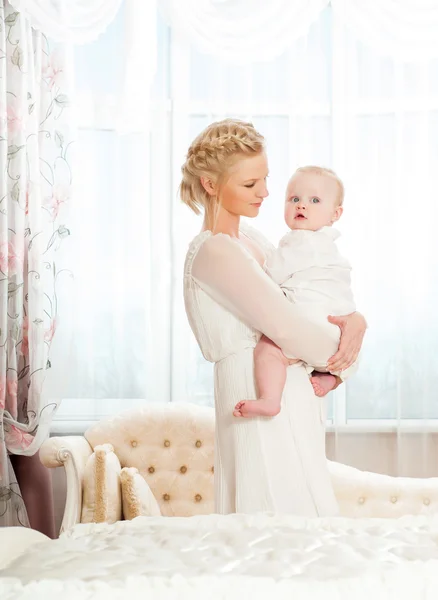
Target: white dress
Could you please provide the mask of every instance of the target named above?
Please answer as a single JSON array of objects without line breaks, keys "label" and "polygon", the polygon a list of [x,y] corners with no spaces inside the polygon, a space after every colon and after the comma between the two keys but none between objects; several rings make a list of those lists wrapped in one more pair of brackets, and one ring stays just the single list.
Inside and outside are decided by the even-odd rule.
[{"label": "white dress", "polygon": [[[191,327],[205,358],[215,364],[216,445],[215,450],[215,509],[220,514],[269,512],[309,516],[330,516],[339,514],[329,475],[325,453],[325,428],[321,400],[314,395],[305,367],[301,363],[289,367],[280,414],[273,418],[235,418],[232,410],[239,400],[256,399],[253,363],[253,350],[262,332],[279,346],[287,356],[298,356],[309,364],[324,364],[336,350],[332,338],[321,336],[321,324],[301,315],[298,307],[290,303],[249,252],[238,240],[222,234],[213,235],[209,230],[194,238],[187,253],[184,275],[184,293],[186,310]],[[242,225],[241,230],[259,245],[266,256],[272,247],[259,233]],[[320,344],[311,343],[316,337]]]}]

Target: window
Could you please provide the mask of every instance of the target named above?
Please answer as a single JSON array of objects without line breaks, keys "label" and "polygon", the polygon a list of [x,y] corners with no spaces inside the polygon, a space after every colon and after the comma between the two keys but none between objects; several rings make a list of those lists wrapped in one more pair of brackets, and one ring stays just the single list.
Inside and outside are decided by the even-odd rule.
[{"label": "window", "polygon": [[438,298],[437,261],[434,243],[438,209],[436,200],[438,151],[438,61],[421,64],[402,63],[375,54],[336,22],[328,7],[307,34],[273,62],[236,67],[199,53],[158,19],[158,68],[153,90],[150,134],[118,134],[119,94],[123,81],[123,52],[127,10],[123,7],[115,22],[96,43],[76,50],[80,158],[77,172],[79,195],[75,201],[72,233],[77,241],[78,304],[72,380],[58,417],[91,419],[146,401],[187,401],[212,404],[213,368],[202,358],[187,324],[182,299],[182,270],[187,244],[200,228],[200,221],[178,202],[177,192],[181,164],[190,141],[209,122],[229,115],[252,120],[266,138],[270,163],[270,198],[256,224],[274,243],[283,235],[282,204],[287,178],[299,164],[322,164],[335,168],[346,184],[345,213],[340,222],[342,249],[354,266],[354,283],[358,306],[370,324],[358,374],[332,397],[329,418],[337,425],[371,420],[438,419],[438,319],[434,313],[434,298]]}]

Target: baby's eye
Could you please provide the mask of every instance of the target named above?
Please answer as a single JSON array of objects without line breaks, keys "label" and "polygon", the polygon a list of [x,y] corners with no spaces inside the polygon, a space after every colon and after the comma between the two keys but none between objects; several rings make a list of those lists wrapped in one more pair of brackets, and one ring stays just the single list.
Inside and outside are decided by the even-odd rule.
[{"label": "baby's eye", "polygon": [[291,200],[291,202],[296,203],[300,202],[299,201],[299,198],[297,197],[292,197]]},{"label": "baby's eye", "polygon": [[313,197],[311,201],[311,202],[315,204],[320,202],[319,198],[315,197]]},{"label": "baby's eye", "polygon": [[250,184],[245,184],[245,187],[249,188],[253,188],[255,184],[255,182],[254,182]]}]

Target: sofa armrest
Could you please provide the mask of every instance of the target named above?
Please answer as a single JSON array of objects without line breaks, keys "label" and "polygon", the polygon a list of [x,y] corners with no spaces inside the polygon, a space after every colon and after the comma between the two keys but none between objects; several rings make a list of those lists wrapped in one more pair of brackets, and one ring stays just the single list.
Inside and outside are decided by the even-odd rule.
[{"label": "sofa armrest", "polygon": [[438,513],[438,477],[421,478],[398,477],[363,471],[344,464],[328,461],[329,469],[335,493],[339,503],[341,516],[358,518],[398,518],[408,515],[430,515]]},{"label": "sofa armrest", "polygon": [[13,526],[15,527],[2,527],[0,530],[0,571],[5,568],[17,558],[26,552],[28,549],[36,544],[47,542],[51,542],[50,538],[46,536],[38,531],[25,527]]},{"label": "sofa armrest", "polygon": [[81,436],[68,436],[64,437],[56,437],[50,438],[44,442],[39,452],[40,459],[43,465],[49,468],[53,468],[64,466],[66,477],[66,503],[60,532],[62,533],[81,521],[83,482],[84,473],[86,464],[93,451],[93,449],[85,438]]}]

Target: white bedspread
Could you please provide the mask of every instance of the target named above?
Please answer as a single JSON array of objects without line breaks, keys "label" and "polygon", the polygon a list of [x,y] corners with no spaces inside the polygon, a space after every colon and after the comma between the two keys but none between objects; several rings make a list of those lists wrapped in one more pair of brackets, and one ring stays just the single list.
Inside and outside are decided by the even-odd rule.
[{"label": "white bedspread", "polygon": [[397,520],[309,519],[263,515],[212,515],[192,518],[141,518],[112,525],[80,525],[57,540],[45,542],[29,550],[0,573],[0,600],[98,600],[172,599],[177,600],[262,598],[269,600],[295,599],[304,600],[436,600],[438,596],[438,517],[407,517]]}]

